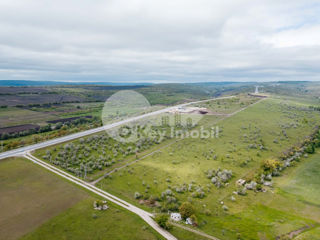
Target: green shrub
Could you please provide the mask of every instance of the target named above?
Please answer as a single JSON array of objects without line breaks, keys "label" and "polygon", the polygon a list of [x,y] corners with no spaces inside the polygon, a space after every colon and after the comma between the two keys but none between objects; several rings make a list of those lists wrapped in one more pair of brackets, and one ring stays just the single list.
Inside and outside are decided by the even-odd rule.
[{"label": "green shrub", "polygon": [[269,158],[269,159],[264,160],[262,164],[262,167],[265,172],[271,172],[280,166],[281,166],[281,162],[278,160],[273,158]]},{"label": "green shrub", "polygon": [[140,199],[142,196],[139,192],[135,192],[134,197],[136,199]]},{"label": "green shrub", "polygon": [[262,185],[261,184],[257,184],[256,189],[257,191],[261,191],[262,189]]},{"label": "green shrub", "polygon": [[193,205],[189,202],[185,202],[179,207],[179,211],[183,219],[185,219],[189,217],[194,214],[195,211]]},{"label": "green shrub", "polygon": [[193,226],[198,226],[198,221],[197,217],[193,214],[190,216],[190,218],[192,222]]},{"label": "green shrub", "polygon": [[171,229],[171,226],[169,222],[168,221],[169,218],[167,214],[159,214],[155,217],[155,221],[159,224],[158,225],[164,229],[168,230]]},{"label": "green shrub", "polygon": [[315,151],[315,147],[313,143],[311,144],[310,144],[306,147],[305,152],[309,154],[313,154]]}]

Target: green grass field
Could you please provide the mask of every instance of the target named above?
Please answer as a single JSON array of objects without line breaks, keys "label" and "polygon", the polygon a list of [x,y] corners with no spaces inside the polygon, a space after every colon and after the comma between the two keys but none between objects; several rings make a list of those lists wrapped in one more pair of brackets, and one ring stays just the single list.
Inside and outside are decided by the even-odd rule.
[{"label": "green grass field", "polygon": [[296,195],[301,198],[301,201],[306,201],[312,204],[316,204],[320,207],[319,198],[320,200],[320,173],[319,175],[320,167],[320,153],[317,153],[304,160],[300,167],[289,169],[291,170],[286,173],[285,177],[282,177],[277,186],[287,193]]},{"label": "green grass field", "polygon": [[29,161],[21,158],[15,159],[0,160],[0,206],[1,210],[0,221],[0,239],[15,239],[30,231],[35,229],[49,219],[55,216],[69,208],[82,199],[86,198],[87,194],[79,189],[62,180],[48,172],[33,164]]},{"label": "green grass field", "polygon": [[53,105],[50,107],[42,107],[22,108],[12,107],[4,108],[0,108],[0,126],[2,127],[13,126],[17,125],[30,123],[35,124],[39,124],[41,125],[46,124],[46,121],[59,119],[64,118],[84,116],[88,115],[92,116],[101,117],[101,112],[103,107],[103,103],[67,103],[59,105]]},{"label": "green grass field", "polygon": [[40,112],[38,112],[26,109],[22,109],[13,107],[9,107],[9,108],[0,109],[0,126],[3,127],[13,126],[18,125],[31,123],[36,124],[40,124],[44,123],[49,120],[53,120],[58,118],[60,118],[56,115]]},{"label": "green grass field", "polygon": [[[294,230],[305,225],[310,224],[316,220],[310,212],[310,219],[302,217],[294,206],[296,214],[281,209],[281,205],[274,204],[272,195],[260,193],[259,201],[250,202],[256,198],[251,191],[247,197],[237,197],[245,200],[234,203],[228,199],[236,188],[235,181],[242,177],[250,177],[259,169],[263,159],[280,156],[281,152],[300,142],[304,137],[311,133],[313,128],[319,120],[319,116],[314,112],[302,111],[293,103],[287,100],[267,99],[219,123],[219,127],[222,131],[219,139],[185,139],[131,166],[112,174],[110,178],[104,180],[97,185],[112,193],[147,209],[151,208],[141,200],[134,200],[135,192],[139,192],[144,200],[152,198],[161,199],[161,193],[170,188],[177,202],[169,204],[166,200],[160,202],[162,209],[175,209],[181,202],[189,200],[196,206],[199,223],[199,229],[222,239],[236,239],[238,233],[245,239],[258,239],[262,237],[269,239]],[[210,169],[217,169],[219,168],[232,170],[233,176],[229,186],[218,189],[207,178],[205,172]],[[176,189],[190,184],[204,192],[205,197],[201,199],[192,196],[195,190],[178,193]],[[230,209],[228,213],[221,209],[220,201],[225,201]],[[210,125],[210,120],[203,119],[204,124]],[[269,195],[268,204],[262,200]],[[210,216],[205,215],[209,210]],[[258,215],[261,220],[256,220]]]},{"label": "green grass field", "polygon": [[98,211],[93,209],[93,201],[97,199],[95,195],[87,192],[25,159],[21,158],[0,160],[0,209],[1,213],[0,218],[0,239],[17,239],[24,235],[23,239],[135,239],[163,239],[141,219],[137,216],[108,202],[109,209],[105,211]]},{"label": "green grass field", "polygon": [[[251,179],[261,168],[262,160],[272,157],[278,158],[282,152],[298,144],[307,136],[312,133],[320,118],[317,112],[308,110],[308,104],[292,98],[274,98],[266,99],[230,117],[224,119],[216,116],[206,116],[202,118],[198,125],[207,128],[218,126],[220,130],[218,138],[188,138],[178,141],[139,161],[112,174],[98,183],[97,186],[128,201],[133,203],[144,209],[151,211],[177,211],[178,206],[185,201],[190,201],[195,206],[199,225],[198,229],[221,239],[271,239],[306,226],[316,225],[320,220],[319,208],[315,203],[311,204],[301,201],[302,197],[289,191],[285,185],[279,188],[276,181],[276,188],[267,188],[267,193],[256,193],[249,190],[247,196],[237,196],[235,201],[230,200],[233,191],[237,189],[235,185],[236,180],[240,178]],[[217,189],[206,176],[209,169],[226,169],[232,171],[233,176],[225,186]],[[219,104],[213,103],[207,104],[211,111],[225,113],[232,113],[253,102],[245,101],[227,100]],[[99,157],[104,150],[108,154],[107,144],[102,146],[98,140],[95,144],[99,145],[90,156]],[[317,179],[314,175],[310,181],[300,183],[308,186],[303,194],[309,194],[317,185],[309,185]],[[116,162],[114,166],[121,166],[122,162],[128,161],[133,156],[120,155],[121,161]],[[40,157],[51,147],[39,151],[35,154]],[[176,230],[176,234],[181,234],[182,238],[187,235],[182,229]],[[159,145],[148,146],[144,151],[164,145],[165,141]],[[150,204],[150,199],[155,199],[157,208]],[[221,201],[228,207],[228,211],[223,211]],[[306,168],[305,172],[315,167],[315,163]],[[163,194],[169,190],[171,196],[167,197]],[[136,191],[140,195],[139,199],[135,199]],[[301,173],[301,179],[305,179],[305,173]],[[284,176],[277,179],[288,179]],[[294,168],[288,168],[288,173]],[[89,141],[89,146],[94,147]],[[84,149],[85,145],[79,148]],[[98,171],[94,175],[98,176]]]},{"label": "green grass field", "polygon": [[320,238],[320,227],[319,227],[312,229],[308,231],[304,232],[295,238],[293,239],[298,240],[319,240]]},{"label": "green grass field", "polygon": [[171,234],[172,234],[177,238],[180,240],[210,240],[207,238],[192,232],[173,226],[171,230],[169,230]]},{"label": "green grass field", "polygon": [[223,99],[196,104],[195,105],[199,107],[204,107],[208,109],[210,111],[214,113],[227,114],[232,113],[238,110],[241,108],[245,107],[259,100],[258,98],[246,96],[247,95],[239,95],[239,96],[232,98],[227,99]]},{"label": "green grass field", "polygon": [[21,238],[22,240],[53,239],[89,239],[116,239],[120,240],[127,239],[151,240],[160,239],[164,239],[157,234],[141,219],[139,217],[117,207],[112,204],[109,204],[110,208],[105,211],[98,211],[93,209],[92,205],[95,198],[89,197],[74,206],[48,221],[32,232]]}]

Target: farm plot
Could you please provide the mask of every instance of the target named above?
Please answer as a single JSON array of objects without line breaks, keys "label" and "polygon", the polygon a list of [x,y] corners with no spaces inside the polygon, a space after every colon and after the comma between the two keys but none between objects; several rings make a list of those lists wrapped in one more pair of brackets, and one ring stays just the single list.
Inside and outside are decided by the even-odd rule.
[{"label": "farm plot", "polygon": [[8,159],[0,161],[0,206],[1,210],[0,221],[0,239],[16,239],[26,233],[35,229],[47,220],[65,210],[86,197],[86,193],[82,191],[35,165],[29,161],[21,158],[15,159]]},{"label": "farm plot", "polygon": [[[251,201],[252,193],[243,193],[247,195],[234,197],[243,199],[239,205],[237,200],[230,200],[233,192],[238,190],[235,183],[238,179],[243,178],[249,183],[254,177],[260,170],[263,160],[273,157],[277,158],[284,151],[301,141],[304,137],[312,133],[319,120],[319,115],[315,112],[299,107],[289,101],[267,99],[219,123],[220,134],[218,139],[185,139],[129,167],[119,170],[97,185],[102,188],[129,201],[138,204],[142,207],[164,212],[171,211],[177,211],[182,202],[189,201],[195,206],[198,220],[198,228],[222,239],[237,239],[239,235],[245,239],[257,239],[261,236],[270,239],[314,222],[314,218],[306,219],[283,209],[272,200],[272,194],[270,198],[270,206],[260,198],[261,202]],[[203,118],[203,123],[212,126],[207,118]],[[262,186],[269,193],[258,193],[258,195],[269,194],[270,188]],[[260,222],[255,219],[258,213],[260,217]],[[276,217],[279,221],[274,222],[271,218]],[[254,205],[249,206],[246,201]],[[299,212],[296,208],[294,212]]]},{"label": "farm plot", "polygon": [[49,90],[45,88],[41,87],[5,87],[1,86],[0,89],[0,95],[8,95],[25,94],[31,94],[48,93],[49,91]]},{"label": "farm plot", "polygon": [[31,123],[32,124],[45,124],[49,121],[73,117],[80,117],[89,115],[94,116],[101,118],[101,112],[103,105],[100,103],[79,103],[75,104],[69,103],[64,104],[60,104],[34,105],[22,108],[12,107],[4,108],[0,108],[0,127],[12,126]]},{"label": "farm plot", "polygon": [[0,95],[0,99],[1,105],[11,106],[15,106],[19,105],[24,106],[29,104],[50,103],[54,103],[59,102],[57,103],[70,102],[79,102],[83,101],[83,99],[79,97],[65,95],[53,94],[47,94],[43,93],[45,94],[28,94],[22,95],[24,94],[18,95]]},{"label": "farm plot", "polygon": [[52,114],[61,117],[73,117],[86,115],[90,115],[94,114],[96,116],[101,117],[101,111],[103,107],[103,103],[97,103],[83,102],[81,103],[75,103],[53,104],[44,104],[36,106],[34,105],[28,106],[27,109],[37,112],[45,113],[48,114]]},{"label": "farm plot", "polygon": [[17,133],[24,131],[37,131],[40,127],[41,126],[30,124],[25,124],[23,125],[19,125],[10,127],[0,128],[0,136],[4,134],[8,134]]},{"label": "farm plot", "polygon": [[31,111],[32,110],[11,107],[10,108],[6,108],[0,109],[0,127],[5,127],[18,125],[32,123],[30,124],[35,124],[44,123],[48,120],[52,120],[56,118],[57,118],[57,116],[49,114],[39,112]]},{"label": "farm plot", "polygon": [[127,240],[159,240],[164,239],[141,219],[139,217],[119,208],[112,204],[108,203],[109,209],[102,211],[94,210],[92,206],[96,198],[89,197],[82,201],[55,217],[51,219],[32,232],[31,232],[20,239],[25,240],[46,239],[50,240],[63,239],[77,240],[82,239],[104,239]]},{"label": "farm plot", "polygon": [[25,159],[21,158],[14,159],[8,159],[0,161],[0,208],[1,212],[0,219],[0,239],[17,239],[22,237],[22,239],[135,239],[163,239],[137,216],[108,202],[109,209],[105,211],[93,210],[93,202],[98,199],[95,195],[89,193],[68,182]]}]

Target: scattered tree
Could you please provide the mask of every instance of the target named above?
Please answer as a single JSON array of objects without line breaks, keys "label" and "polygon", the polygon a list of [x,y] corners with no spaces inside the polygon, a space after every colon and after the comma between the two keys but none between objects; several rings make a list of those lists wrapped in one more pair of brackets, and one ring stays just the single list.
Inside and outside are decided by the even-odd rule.
[{"label": "scattered tree", "polygon": [[183,219],[185,219],[189,217],[194,214],[195,211],[193,205],[189,202],[185,202],[179,207],[179,211]]}]

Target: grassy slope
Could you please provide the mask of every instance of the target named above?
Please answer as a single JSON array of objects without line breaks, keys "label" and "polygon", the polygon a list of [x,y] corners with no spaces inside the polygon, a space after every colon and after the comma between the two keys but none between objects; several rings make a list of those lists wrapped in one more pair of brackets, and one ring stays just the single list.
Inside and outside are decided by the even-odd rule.
[{"label": "grassy slope", "polygon": [[244,95],[240,95],[240,97],[231,98],[227,99],[223,99],[212,101],[196,104],[194,105],[200,107],[204,107],[211,111],[211,112],[223,114],[227,114],[232,113],[238,110],[243,107],[247,106],[259,100],[260,99],[255,98],[251,98]]},{"label": "grassy slope", "polygon": [[137,216],[119,208],[111,204],[111,208],[105,211],[100,211],[94,210],[92,206],[94,199],[95,198],[89,197],[88,198],[47,222],[34,231],[22,238],[23,240],[50,239],[116,239],[131,239],[147,240],[152,239],[162,239],[161,237],[154,233],[152,229]]},{"label": "grassy slope", "polygon": [[[133,198],[134,192],[138,191],[146,195],[160,196],[161,192],[169,187],[173,187],[185,183],[190,184],[192,180],[205,189],[207,197],[201,200],[193,199],[197,209],[200,225],[200,229],[224,239],[235,239],[237,231],[246,239],[257,239],[262,235],[268,239],[286,232],[294,230],[313,221],[281,210],[281,206],[272,201],[273,197],[271,194],[266,205],[262,198],[260,202],[250,202],[256,197],[251,193],[241,202],[233,206],[231,202],[227,200],[234,189],[234,182],[239,178],[252,172],[259,167],[262,160],[270,156],[278,156],[280,152],[298,142],[304,136],[311,132],[319,117],[313,113],[303,112],[296,109],[288,108],[287,104],[296,104],[289,102],[285,103],[281,100],[266,100],[224,121],[219,126],[224,130],[220,139],[201,140],[197,139],[187,139],[177,143],[173,146],[132,166],[130,172],[126,169],[118,172],[109,179],[104,180],[100,186],[105,189],[130,201],[135,202]],[[216,169],[220,167],[233,170],[235,175],[229,188],[216,189],[205,176],[204,171],[211,168]],[[248,149],[248,144],[263,139],[264,144],[269,150]],[[223,213],[218,203],[225,198],[230,208],[230,213]],[[291,123],[298,123],[299,127],[291,127],[285,128],[288,138],[283,137],[281,133],[283,129],[280,125],[287,125]],[[212,150],[219,156],[216,161],[211,158],[207,159],[202,155]],[[192,194],[175,194],[180,201],[185,201]],[[214,215],[208,216],[203,214],[204,209],[209,209]],[[309,119],[309,123],[303,123],[304,118]],[[242,162],[247,162],[244,168],[240,166]],[[275,217],[281,220],[275,222],[271,220]],[[280,143],[272,142],[276,137]],[[146,185],[150,185],[150,189],[146,190]],[[261,220],[256,220],[258,214]],[[246,134],[249,140],[244,139]],[[165,181],[170,177],[170,182]]]},{"label": "grassy slope", "polygon": [[208,240],[208,238],[201,236],[192,232],[188,231],[185,230],[174,226],[170,231],[174,236],[180,240]]},{"label": "grassy slope", "polygon": [[[30,123],[35,124],[46,124],[46,121],[59,119],[61,118],[76,117],[90,115],[94,116],[101,117],[101,112],[103,107],[103,103],[68,103],[59,105],[54,105],[51,107],[34,107],[29,109],[17,108],[16,107],[0,108],[0,127],[4,127]],[[81,108],[76,108],[79,106]]]},{"label": "grassy slope", "polygon": [[[0,239],[16,239],[27,233],[24,239],[161,239],[158,235],[145,224],[139,217],[119,208],[112,204],[107,204],[111,207],[107,211],[101,212],[95,211],[92,206],[95,196],[69,183],[25,159],[20,158],[3,160],[0,163],[0,205],[1,209],[0,222]],[[97,214],[97,218],[93,218],[93,214]]]},{"label": "grassy slope", "polygon": [[311,203],[312,204],[316,204],[320,207],[319,201],[320,197],[320,173],[319,175],[320,167],[320,153],[312,155],[307,159],[305,159],[299,168],[293,168],[285,174],[285,177],[282,177],[279,181],[278,186],[285,192],[299,196],[301,199]]},{"label": "grassy slope", "polygon": [[37,227],[52,217],[67,209],[77,202],[86,197],[85,193],[65,182],[60,180],[53,175],[43,170],[26,160],[19,158],[12,160],[13,159],[1,160],[0,165],[0,196],[1,194],[0,203],[1,210],[0,221],[0,239],[14,239]]}]

